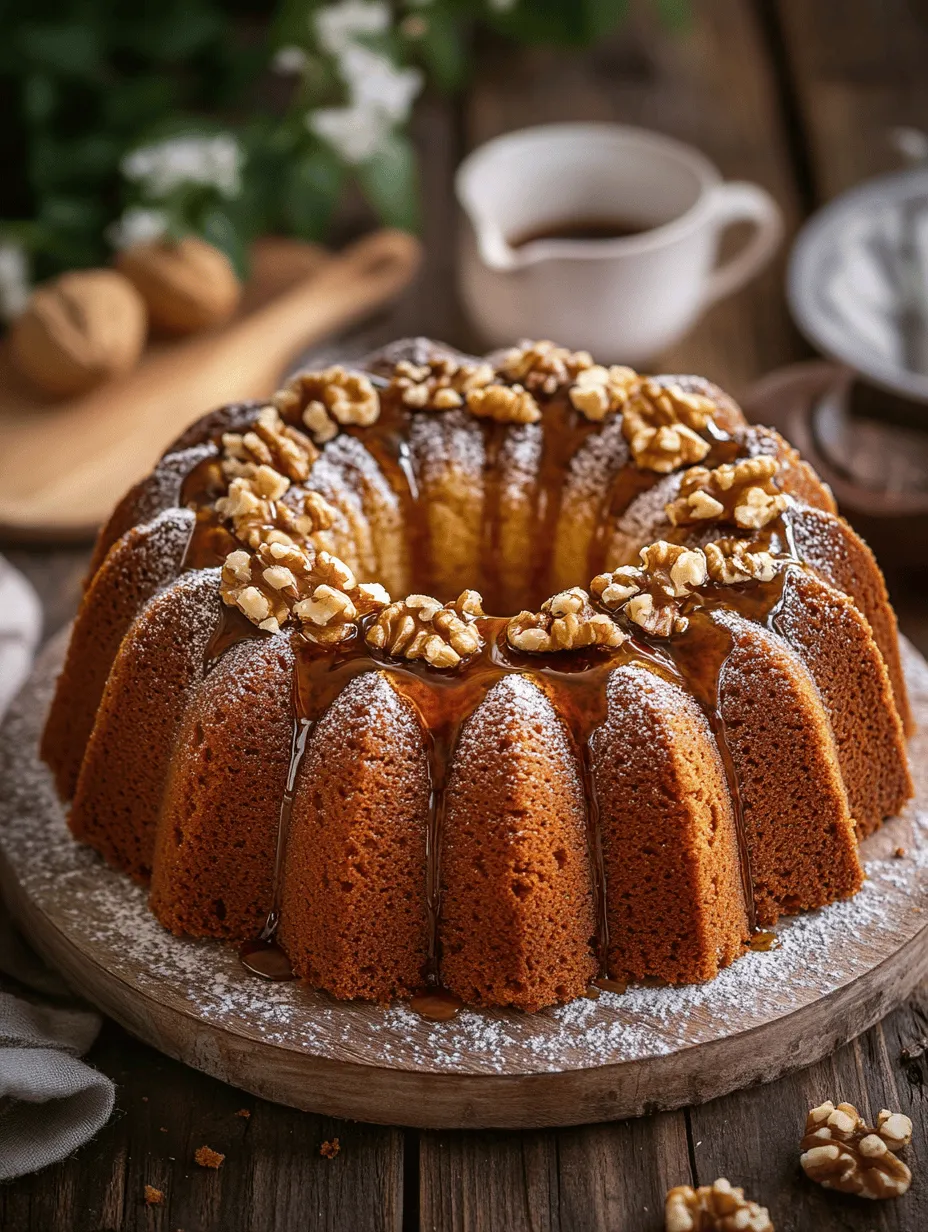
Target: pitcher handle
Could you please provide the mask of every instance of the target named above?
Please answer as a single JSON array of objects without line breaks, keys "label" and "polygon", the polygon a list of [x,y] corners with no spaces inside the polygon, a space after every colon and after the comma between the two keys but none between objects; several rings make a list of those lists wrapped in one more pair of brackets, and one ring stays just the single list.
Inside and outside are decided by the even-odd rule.
[{"label": "pitcher handle", "polygon": [[721,184],[715,190],[715,225],[719,231],[737,222],[749,222],[754,226],[754,232],[739,251],[714,270],[709,277],[703,301],[705,307],[738,289],[753,277],[771,258],[779,245],[784,229],[782,212],[771,194],[759,186],[749,182],[735,181]]}]

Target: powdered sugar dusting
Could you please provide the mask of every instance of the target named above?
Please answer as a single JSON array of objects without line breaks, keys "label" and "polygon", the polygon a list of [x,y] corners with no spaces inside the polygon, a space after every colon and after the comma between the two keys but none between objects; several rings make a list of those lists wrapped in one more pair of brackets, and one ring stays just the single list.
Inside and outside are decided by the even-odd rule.
[{"label": "powdered sugar dusting", "polygon": [[[233,946],[174,937],[163,930],[147,909],[145,892],[71,840],[45,768],[34,750],[64,645],[60,638],[44,655],[31,684],[6,723],[0,747],[0,845],[26,895],[82,949],[103,957],[109,970],[148,996],[238,1035],[321,1056],[437,1073],[557,1072],[670,1054],[681,1048],[728,1035],[734,1020],[742,1031],[817,1000],[870,969],[924,927],[928,899],[928,666],[906,646],[906,673],[923,731],[911,743],[918,790],[917,800],[864,846],[867,880],[856,898],[780,924],[780,949],[748,954],[708,984],[678,988],[633,988],[621,996],[609,993],[536,1014],[464,1011],[452,1022],[426,1024],[403,1004],[387,1008],[336,1002],[297,983],[270,985],[244,972]],[[496,704],[538,717],[540,692],[528,681],[513,675],[499,686]],[[374,674],[353,685],[374,706],[394,706]],[[892,858],[896,847],[906,848],[905,858]]]},{"label": "powdered sugar dusting", "polygon": [[471,477],[479,490],[484,463],[484,437],[479,423],[467,411],[454,410],[428,415],[413,416],[409,432],[409,447],[415,463],[417,473],[425,485],[440,484],[446,480],[448,469],[457,469]]}]

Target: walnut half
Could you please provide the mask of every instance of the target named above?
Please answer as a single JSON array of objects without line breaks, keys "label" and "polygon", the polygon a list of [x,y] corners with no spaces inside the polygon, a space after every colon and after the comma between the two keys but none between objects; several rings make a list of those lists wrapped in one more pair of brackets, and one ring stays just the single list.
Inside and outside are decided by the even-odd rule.
[{"label": "walnut half", "polygon": [[236,607],[262,630],[276,633],[291,617],[300,622],[304,636],[320,645],[333,646],[350,639],[357,633],[357,621],[361,616],[378,611],[390,603],[390,595],[377,583],[358,583],[351,570],[339,559],[324,551],[315,551],[312,546],[273,541],[261,543],[253,553],[242,550],[231,553],[224,563],[221,574],[220,592],[223,603]]},{"label": "walnut half", "polygon": [[361,373],[351,373],[338,365],[319,371],[308,371],[297,374],[274,396],[273,404],[288,423],[302,422],[318,445],[324,444],[336,435],[340,425],[368,426],[378,419],[380,412],[379,395],[368,377]]},{"label": "walnut half", "polygon": [[743,1189],[732,1186],[725,1178],[719,1178],[710,1186],[700,1186],[697,1190],[687,1185],[675,1187],[668,1192],[665,1202],[665,1232],[776,1232],[767,1209],[745,1198]]},{"label": "walnut half", "polygon": [[481,648],[484,642],[474,621],[484,615],[481,597],[477,591],[465,590],[453,603],[444,605],[430,596],[413,594],[384,608],[367,631],[366,638],[367,644],[396,658],[403,658],[410,661],[423,660],[431,667],[442,669],[455,668]]},{"label": "walnut half", "polygon": [[403,359],[395,367],[390,389],[398,393],[403,404],[413,409],[446,410],[461,407],[467,394],[490,384],[494,378],[493,367],[486,362],[474,363],[448,358],[437,358],[419,366]]},{"label": "walnut half", "polygon": [[667,504],[665,511],[673,526],[687,526],[707,522],[729,523],[744,529],[762,529],[791,506],[792,498],[778,489],[774,481],[779,468],[777,460],[768,456],[759,456],[720,466],[711,470],[704,467],[692,467],[683,475],[677,499]]},{"label": "walnut half", "polygon": [[497,422],[524,424],[537,422],[541,417],[541,411],[533,395],[520,385],[507,386],[500,384],[492,384],[472,391],[467,394],[467,407],[472,414],[480,418],[489,418]]},{"label": "walnut half", "polygon": [[908,1190],[912,1179],[911,1170],[893,1153],[910,1143],[913,1127],[910,1119],[902,1114],[881,1110],[875,1128],[868,1128],[856,1108],[850,1104],[827,1101],[809,1112],[801,1145],[800,1164],[808,1177],[824,1187],[870,1199],[881,1199],[900,1196]]},{"label": "walnut half", "polygon": [[226,478],[251,477],[259,466],[267,466],[295,482],[304,483],[319,452],[306,434],[294,427],[284,423],[275,407],[267,406],[260,410],[252,426],[243,433],[225,432],[221,438],[222,452],[222,471]]},{"label": "walnut half", "polygon": [[573,407],[591,421],[599,422],[609,414],[625,408],[633,394],[637,392],[642,380],[632,368],[614,365],[608,368],[600,365],[594,365],[579,373],[569,392],[569,399]]},{"label": "walnut half", "polygon": [[663,540],[640,549],[641,566],[625,566],[594,578],[590,589],[602,605],[612,612],[621,612],[650,636],[662,638],[685,632],[689,622],[683,611],[683,601],[707,581],[707,556],[699,549],[690,549]]},{"label": "walnut half", "polygon": [[623,414],[622,429],[635,464],[640,468],[667,474],[684,465],[701,461],[710,451],[710,443],[700,435],[713,419],[717,408],[711,400],[701,395],[688,393],[679,386],[672,384],[664,385],[651,378],[642,378],[629,395]]},{"label": "walnut half", "polygon": [[538,613],[523,611],[510,619],[507,626],[507,641],[514,649],[531,653],[549,653],[558,651],[580,649],[593,646],[618,647],[626,640],[626,636],[609,616],[595,611],[589,601],[589,594],[577,586],[553,596],[543,603]]},{"label": "walnut half", "polygon": [[755,550],[750,542],[734,538],[725,538],[706,544],[704,548],[709,579],[715,582],[728,585],[745,582],[750,580],[765,582],[772,580],[783,562],[778,560],[770,552],[760,549]]},{"label": "walnut half", "polygon": [[534,341],[524,340],[519,345],[504,352],[498,361],[498,371],[510,381],[519,383],[533,394],[552,395],[560,388],[571,384],[583,372],[593,367],[593,359],[587,351],[573,352],[550,341]]}]

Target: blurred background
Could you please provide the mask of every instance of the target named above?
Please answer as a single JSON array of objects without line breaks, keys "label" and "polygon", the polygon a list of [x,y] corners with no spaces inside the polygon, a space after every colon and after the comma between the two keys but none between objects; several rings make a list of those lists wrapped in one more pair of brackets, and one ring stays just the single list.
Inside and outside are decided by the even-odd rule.
[{"label": "blurred background", "polygon": [[[0,72],[4,123],[0,132],[0,307],[7,333],[0,347],[0,548],[40,588],[50,631],[72,613],[94,523],[172,436],[177,416],[191,420],[208,408],[213,366],[216,401],[250,392],[307,354],[355,355],[388,338],[423,332],[471,350],[483,347],[487,325],[462,307],[460,241],[468,227],[454,192],[454,175],[463,157],[500,133],[561,121],[617,122],[672,136],[702,151],[726,179],[749,181],[770,193],[782,216],[783,239],[762,273],[694,319],[680,339],[649,357],[649,369],[703,373],[744,400],[751,415],[776,425],[813,457],[881,558],[906,630],[928,650],[928,449],[924,432],[928,395],[928,225],[928,137],[928,5],[914,0],[467,0],[341,0],[324,4],[295,0],[176,0],[128,5],[112,0],[14,0],[4,6]],[[401,228],[422,242],[358,264],[327,265],[363,236],[383,228]],[[862,184],[868,195],[806,236],[806,221]],[[299,289],[286,339],[269,308]],[[745,245],[748,228],[738,224],[719,236],[723,256]],[[145,300],[147,319],[124,298],[126,279]],[[572,309],[581,324],[598,313],[592,296]],[[394,260],[391,276],[365,288],[364,278]],[[260,375],[245,362],[251,353],[264,357]]]}]

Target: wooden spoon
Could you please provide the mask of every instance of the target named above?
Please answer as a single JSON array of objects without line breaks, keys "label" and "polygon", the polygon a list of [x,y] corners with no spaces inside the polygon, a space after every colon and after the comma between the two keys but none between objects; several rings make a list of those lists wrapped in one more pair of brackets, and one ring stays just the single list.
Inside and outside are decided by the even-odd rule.
[{"label": "wooden spoon", "polygon": [[270,299],[259,285],[246,288],[245,312],[222,329],[168,345],[151,345],[136,370],[72,400],[53,403],[26,389],[13,368],[6,345],[0,345],[0,531],[18,538],[77,538],[93,533],[125,490],[148,471],[165,445],[199,415],[223,403],[270,396],[288,365],[306,347],[360,319],[399,293],[416,273],[422,252],[418,241],[402,231],[384,230],[368,235],[336,255],[328,256],[309,244],[292,261],[302,276],[287,289],[288,241],[268,241],[255,267],[254,283],[265,279]]}]

